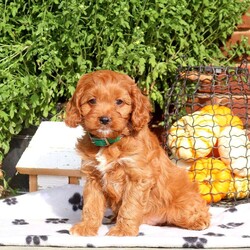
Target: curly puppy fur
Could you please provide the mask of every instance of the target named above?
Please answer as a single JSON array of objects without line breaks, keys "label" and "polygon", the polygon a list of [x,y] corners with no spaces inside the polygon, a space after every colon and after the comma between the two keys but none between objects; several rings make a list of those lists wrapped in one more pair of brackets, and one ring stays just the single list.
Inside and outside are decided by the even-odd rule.
[{"label": "curly puppy fur", "polygon": [[[201,230],[207,228],[210,222],[210,216],[206,202],[200,197],[197,184],[190,181],[185,170],[178,168],[171,162],[154,134],[149,130],[148,125],[150,119],[151,105],[147,97],[142,94],[134,81],[127,75],[107,70],[101,70],[83,75],[79,81],[73,96],[67,105],[65,123],[70,127],[82,126],[87,133],[78,141],[76,147],[83,161],[81,170],[86,180],[83,196],[84,202],[81,222],[73,226],[70,231],[72,235],[93,236],[98,234],[98,230],[102,223],[104,212],[107,207],[111,208],[116,216],[116,222],[106,235],[112,236],[134,236],[138,235],[140,224],[159,225],[174,225],[185,229]],[[120,140],[107,146],[97,146],[93,144],[90,136],[98,138],[116,138],[120,136]]]}]

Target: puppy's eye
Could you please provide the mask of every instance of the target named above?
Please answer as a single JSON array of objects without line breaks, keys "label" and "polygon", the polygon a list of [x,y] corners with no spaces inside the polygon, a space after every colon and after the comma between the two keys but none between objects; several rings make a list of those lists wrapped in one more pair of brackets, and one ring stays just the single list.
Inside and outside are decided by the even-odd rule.
[{"label": "puppy's eye", "polygon": [[123,100],[119,99],[117,99],[115,103],[117,104],[115,105],[122,105],[123,104]]},{"label": "puppy's eye", "polygon": [[91,105],[95,105],[97,102],[95,98],[90,98],[92,99],[88,100],[88,103]]}]

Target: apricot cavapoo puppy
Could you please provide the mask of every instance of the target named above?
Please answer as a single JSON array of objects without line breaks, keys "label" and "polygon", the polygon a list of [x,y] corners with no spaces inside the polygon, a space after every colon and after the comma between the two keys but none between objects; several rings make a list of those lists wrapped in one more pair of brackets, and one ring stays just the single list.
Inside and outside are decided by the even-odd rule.
[{"label": "apricot cavapoo puppy", "polygon": [[197,184],[190,181],[185,170],[176,167],[169,159],[165,152],[161,147],[157,138],[148,128],[150,117],[151,106],[149,100],[142,94],[134,81],[128,75],[107,70],[102,70],[83,75],[79,81],[72,99],[67,103],[65,123],[70,127],[82,126],[87,133],[78,141],[76,147],[83,161],[81,170],[86,180],[83,196],[85,201],[82,213],[82,221],[74,225],[70,231],[72,235],[91,236],[97,235],[106,208],[111,208],[116,217],[116,223],[106,235],[113,236],[134,236],[138,235],[140,224],[159,225],[173,225],[187,229],[200,230],[207,228],[210,222],[210,217],[207,205],[198,192]]}]

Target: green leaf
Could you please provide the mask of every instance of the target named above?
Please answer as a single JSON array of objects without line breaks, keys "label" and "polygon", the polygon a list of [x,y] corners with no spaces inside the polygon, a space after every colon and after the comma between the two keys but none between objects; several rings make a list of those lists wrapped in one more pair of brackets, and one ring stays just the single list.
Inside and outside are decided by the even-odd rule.
[{"label": "green leaf", "polygon": [[0,118],[2,119],[3,118],[6,123],[9,119],[9,117],[7,113],[1,110],[0,111]]},{"label": "green leaf", "polygon": [[35,93],[30,97],[31,102],[34,107],[38,105],[39,105],[40,100],[39,96]]},{"label": "green leaf", "polygon": [[155,67],[156,63],[156,59],[154,55],[151,55],[149,59],[149,62],[152,67]]},{"label": "green leaf", "polygon": [[48,117],[49,110],[49,106],[45,106],[43,110],[43,115],[44,117]]},{"label": "green leaf", "polygon": [[11,119],[13,119],[16,112],[16,108],[13,102],[10,104],[10,106],[9,115]]},{"label": "green leaf", "polygon": [[140,58],[139,61],[139,74],[142,75],[144,73],[145,69],[146,60],[144,58]]}]

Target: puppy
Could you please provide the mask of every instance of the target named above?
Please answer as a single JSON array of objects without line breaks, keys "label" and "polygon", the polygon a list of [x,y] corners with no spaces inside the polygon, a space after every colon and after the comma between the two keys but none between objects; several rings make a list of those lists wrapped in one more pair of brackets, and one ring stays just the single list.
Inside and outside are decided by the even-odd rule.
[{"label": "puppy", "polygon": [[127,75],[107,70],[102,70],[86,74],[79,80],[73,98],[67,103],[65,123],[70,127],[82,126],[87,133],[77,143],[76,148],[83,160],[81,170],[86,180],[83,196],[85,201],[82,213],[82,221],[72,227],[70,231],[72,235],[89,236],[97,235],[106,208],[111,208],[116,217],[116,223],[106,235],[113,236],[134,236],[138,235],[140,224],[159,225],[173,225],[187,229],[200,230],[207,228],[210,222],[210,217],[206,203],[199,194],[197,184],[190,181],[185,171],[176,167],[169,159],[165,152],[161,147],[157,137],[149,130],[148,125],[150,118],[151,106],[149,101],[140,91],[133,80]]}]

